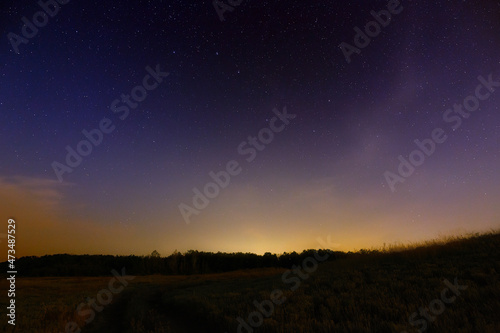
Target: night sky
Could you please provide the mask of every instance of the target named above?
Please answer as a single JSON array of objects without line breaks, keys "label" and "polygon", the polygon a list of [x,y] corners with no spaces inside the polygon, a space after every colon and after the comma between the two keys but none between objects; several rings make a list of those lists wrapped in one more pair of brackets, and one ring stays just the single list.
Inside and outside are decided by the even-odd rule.
[{"label": "night sky", "polygon": [[[335,250],[351,250],[394,243],[419,241],[446,235],[495,229],[500,226],[500,153],[500,3],[496,1],[367,1],[244,1],[219,15],[210,1],[72,1],[47,9],[51,15],[35,14],[43,9],[36,1],[6,0],[1,2],[0,85],[0,210],[6,233],[8,217],[17,219],[17,255],[39,255],[57,253],[149,254],[155,249],[165,256],[174,251],[281,252],[321,247],[316,238],[330,236]],[[381,14],[385,27],[373,24],[369,44],[355,47],[356,26],[365,34],[365,25],[376,18],[369,12],[387,10],[388,6],[394,11],[390,22]],[[225,187],[209,187],[212,198],[198,199],[198,210],[192,202],[196,192],[213,181],[210,172],[223,175],[229,164],[234,174],[218,179]],[[410,159],[419,164],[407,178],[398,173],[399,164]],[[67,148],[87,154],[67,165]],[[427,143],[428,155],[417,151],[415,139]],[[40,27],[30,30],[34,14]],[[429,144],[434,134],[444,142]],[[83,133],[94,133],[92,145]]]}]

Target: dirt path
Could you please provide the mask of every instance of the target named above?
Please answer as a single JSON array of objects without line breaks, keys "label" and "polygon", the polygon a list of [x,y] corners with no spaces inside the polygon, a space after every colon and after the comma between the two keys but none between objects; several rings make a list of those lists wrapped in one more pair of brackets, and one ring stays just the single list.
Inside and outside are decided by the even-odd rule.
[{"label": "dirt path", "polygon": [[127,305],[133,296],[132,293],[126,291],[121,295],[120,295],[108,306],[100,313],[96,312],[94,320],[82,329],[82,333],[95,333],[100,332],[119,333],[117,332],[123,333],[127,332],[128,328],[124,327],[124,322]]},{"label": "dirt path", "polygon": [[[82,329],[82,333],[99,333],[103,332],[110,333],[183,333],[216,332],[202,323],[196,318],[191,317],[188,313],[182,313],[166,309],[162,304],[161,299],[161,293],[150,290],[145,295],[145,290],[136,289],[127,291],[117,297],[115,301],[101,312],[96,314],[95,320]],[[145,314],[142,321],[138,317],[130,318],[137,315],[137,313],[130,314],[131,309],[138,306],[139,303],[141,312]],[[134,330],[131,322],[134,319],[139,321]]]}]

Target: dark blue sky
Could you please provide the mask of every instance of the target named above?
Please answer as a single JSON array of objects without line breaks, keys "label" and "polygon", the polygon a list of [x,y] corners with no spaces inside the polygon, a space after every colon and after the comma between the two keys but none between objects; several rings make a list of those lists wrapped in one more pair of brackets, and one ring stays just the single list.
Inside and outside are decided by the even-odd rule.
[{"label": "dark blue sky", "polygon": [[[300,1],[243,2],[220,21],[211,1],[190,4],[183,1],[72,1],[62,6],[35,35],[19,46],[19,55],[9,40],[15,34],[22,36],[23,16],[30,21],[41,8],[35,1],[4,1],[1,6],[0,81],[0,181],[3,219],[15,215],[27,222],[25,254],[64,252],[148,253],[154,248],[168,253],[173,250],[279,251],[316,247],[315,238],[329,232],[344,249],[428,238],[441,234],[498,227],[499,165],[500,92],[493,92],[454,132],[442,115],[474,92],[480,75],[500,82],[500,5],[498,1],[402,2],[386,27],[348,63],[339,46],[343,41],[354,46],[355,27],[363,28],[375,18],[369,12],[387,9],[388,1],[319,1],[311,4]],[[434,128],[442,128],[448,137],[393,193],[384,175],[387,170],[397,175],[400,155],[407,159],[416,146],[413,140],[430,138]],[[179,204],[193,205],[194,188],[202,189],[211,179],[208,173],[225,169],[229,160],[237,160],[243,170],[186,225]],[[67,145],[76,151],[78,143],[85,138],[81,131],[97,129],[102,118],[108,118],[116,130],[103,136],[101,143],[59,182],[52,162],[65,163]],[[170,74],[123,120],[109,108],[112,102],[142,83],[147,69],[157,67]],[[296,117],[249,163],[238,151],[238,145],[268,126],[277,111],[285,108]]]}]

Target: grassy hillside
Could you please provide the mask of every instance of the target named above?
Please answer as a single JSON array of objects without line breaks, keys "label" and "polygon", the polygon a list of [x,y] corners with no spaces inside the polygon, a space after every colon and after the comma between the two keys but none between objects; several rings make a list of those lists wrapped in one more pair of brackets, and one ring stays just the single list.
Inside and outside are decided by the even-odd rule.
[{"label": "grassy hillside", "polygon": [[[107,288],[111,277],[87,278],[20,278],[17,283],[18,314],[16,332],[65,332],[66,323],[73,320],[87,332],[239,332],[258,332],[419,332],[500,332],[500,285],[499,281],[500,263],[500,234],[496,233],[461,239],[454,239],[445,244],[437,242],[402,250],[380,252],[364,251],[360,254],[329,262],[319,263],[314,271],[314,260],[306,260],[305,264],[310,273],[303,269],[292,271],[280,268],[253,269],[219,274],[180,276],[137,276],[100,311],[95,311],[95,318],[85,326],[90,316],[80,316],[74,310],[87,297],[95,297],[101,289]],[[2,319],[0,331],[12,332],[11,327]],[[1,316],[5,317],[5,303],[1,303]],[[2,291],[7,287],[2,279]],[[246,329],[238,318],[246,322]]]}]

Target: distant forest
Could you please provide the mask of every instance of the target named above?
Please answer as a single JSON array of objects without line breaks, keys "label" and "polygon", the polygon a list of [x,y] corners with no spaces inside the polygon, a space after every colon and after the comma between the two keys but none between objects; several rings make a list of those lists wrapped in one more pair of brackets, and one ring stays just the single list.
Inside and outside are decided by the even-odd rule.
[{"label": "distant forest", "polygon": [[[301,266],[306,258],[318,256],[323,258],[327,255],[327,261],[367,257],[373,259],[378,256],[387,255],[398,263],[405,257],[421,257],[427,252],[437,256],[438,251],[460,251],[466,254],[470,249],[468,244],[497,244],[500,231],[492,231],[482,235],[478,233],[404,245],[392,245],[376,250],[370,250],[362,249],[356,252],[346,252],[327,250],[305,250],[301,253],[293,252],[286,252],[277,255],[268,252],[263,255],[259,255],[252,253],[243,253],[201,252],[192,250],[182,253],[176,251],[167,257],[163,257],[155,250],[149,255],[142,256],[84,255],[58,254],[38,257],[34,256],[21,257],[14,262],[19,276],[32,277],[55,276],[110,276],[113,269],[120,272],[124,267],[126,274],[139,276],[155,274],[170,275],[185,275],[219,273],[245,269],[264,268],[270,267],[290,269],[294,266]],[[9,262],[2,262],[0,266],[1,272],[7,272]]]},{"label": "distant forest", "polygon": [[[61,254],[38,257],[33,256],[23,257],[16,260],[17,275],[29,277],[50,276],[103,276],[110,275],[113,269],[120,271],[123,267],[128,275],[148,275],[152,274],[177,275],[204,274],[226,272],[236,270],[269,267],[277,267],[290,268],[294,265],[300,265],[305,258],[316,255],[323,256],[328,253],[328,260],[333,260],[356,254],[327,250],[306,250],[299,254],[298,252],[284,253],[279,255],[268,253],[261,255],[250,253],[223,253],[201,252],[190,250],[183,254],[176,251],[167,257],[161,257],[157,251],[153,251],[151,255],[143,256],[82,255]],[[0,264],[2,271],[7,271],[8,261]]]}]

